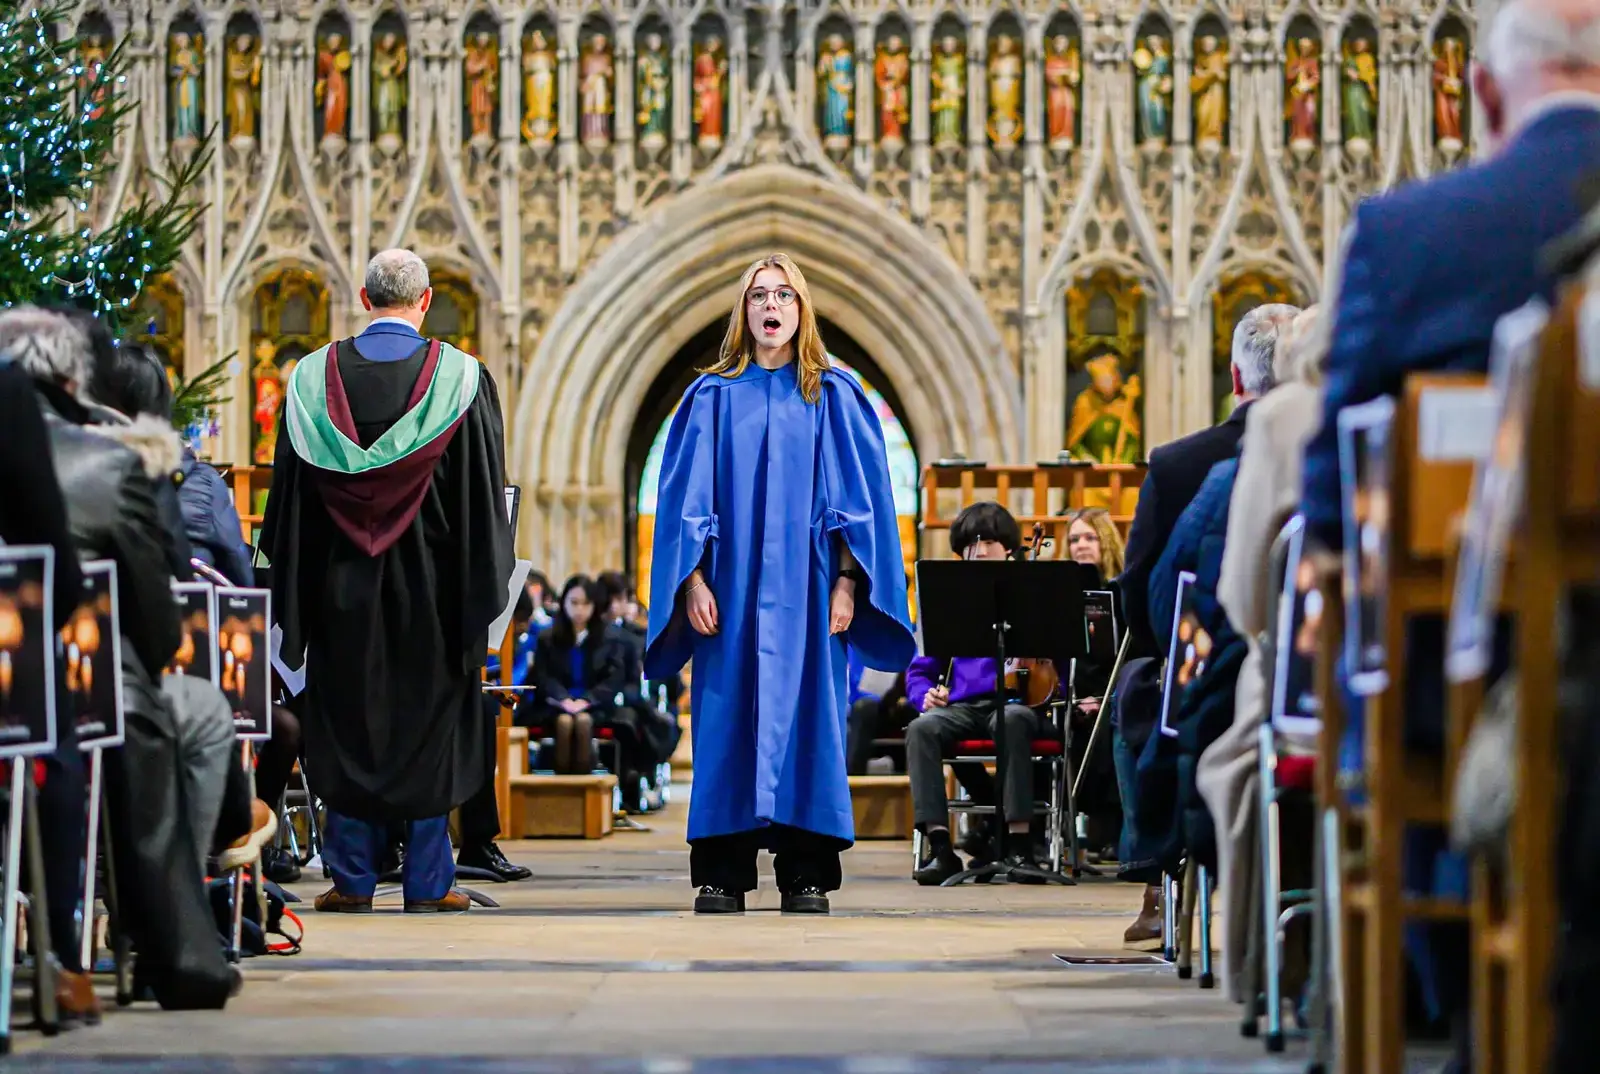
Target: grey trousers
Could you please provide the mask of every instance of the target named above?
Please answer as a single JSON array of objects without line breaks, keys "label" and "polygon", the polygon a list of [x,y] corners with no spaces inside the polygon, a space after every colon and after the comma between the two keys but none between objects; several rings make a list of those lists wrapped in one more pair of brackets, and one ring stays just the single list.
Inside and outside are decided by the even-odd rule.
[{"label": "grey trousers", "polygon": [[[946,827],[949,823],[949,811],[943,767],[945,752],[961,740],[993,738],[992,703],[955,702],[947,707],[925,711],[911,722],[906,733],[906,748],[915,823],[925,831],[931,827]],[[1031,821],[1034,807],[1031,744],[1038,728],[1038,715],[1025,705],[1010,703],[1005,706],[1006,736],[1004,811],[1008,822]]]},{"label": "grey trousers", "polygon": [[182,792],[199,857],[197,868],[203,873],[222,807],[230,766],[238,767],[241,763],[240,747],[235,733],[231,708],[222,692],[207,680],[171,674],[163,676],[162,689],[172,706],[176,727]]}]

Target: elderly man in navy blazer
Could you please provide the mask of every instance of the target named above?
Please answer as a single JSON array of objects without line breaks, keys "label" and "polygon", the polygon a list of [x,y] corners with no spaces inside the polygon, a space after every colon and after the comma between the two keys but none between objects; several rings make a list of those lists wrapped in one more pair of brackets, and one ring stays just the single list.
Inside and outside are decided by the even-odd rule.
[{"label": "elderly man in navy blazer", "polygon": [[[1341,485],[1335,421],[1341,409],[1398,392],[1411,372],[1445,370],[1485,371],[1496,320],[1535,297],[1552,298],[1556,281],[1541,263],[1541,250],[1577,225],[1587,210],[1585,189],[1600,175],[1600,3],[1595,0],[1513,0],[1500,10],[1481,40],[1472,86],[1484,120],[1489,159],[1362,203],[1349,236],[1326,356],[1323,423],[1306,451],[1302,508],[1311,535],[1329,549],[1342,548]],[[1392,657],[1408,666],[1405,729],[1408,746],[1435,749],[1443,737],[1442,623],[1429,619],[1411,625],[1404,654]],[[1466,971],[1462,938],[1410,931],[1406,942],[1422,976],[1425,999],[1435,1015],[1449,1015],[1465,1051]],[[1406,887],[1454,897],[1465,894],[1465,873],[1450,856],[1437,857],[1429,833],[1411,832],[1404,857]],[[1359,739],[1361,708],[1351,699],[1352,729]],[[1592,906],[1578,916],[1593,919]]]}]

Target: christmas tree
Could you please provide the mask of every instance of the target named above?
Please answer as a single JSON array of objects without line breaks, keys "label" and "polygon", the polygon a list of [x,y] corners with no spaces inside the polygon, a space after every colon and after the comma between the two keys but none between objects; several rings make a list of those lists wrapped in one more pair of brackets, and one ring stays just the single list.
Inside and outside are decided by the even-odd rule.
[{"label": "christmas tree", "polygon": [[126,100],[126,58],[120,45],[108,53],[87,52],[76,39],[56,37],[57,27],[70,25],[74,12],[70,5],[43,7],[15,0],[0,0],[0,303],[73,304],[96,312],[118,336],[146,280],[172,266],[196,225],[202,208],[191,194],[209,155],[205,144],[169,175],[165,201],[143,197],[98,230],[90,218],[90,200],[97,186],[112,180],[118,131],[136,105]]}]

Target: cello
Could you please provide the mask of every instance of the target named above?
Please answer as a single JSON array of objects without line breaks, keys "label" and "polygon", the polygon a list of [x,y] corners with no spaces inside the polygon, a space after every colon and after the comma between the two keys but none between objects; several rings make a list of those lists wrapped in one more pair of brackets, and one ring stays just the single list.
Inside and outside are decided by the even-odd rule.
[{"label": "cello", "polygon": [[[1060,676],[1052,660],[1039,658],[1021,658],[1008,662],[1006,689],[1028,707],[1036,709],[1046,705],[1057,691]],[[1027,547],[1019,552],[1019,558],[1037,561],[1043,540],[1044,527],[1042,522],[1035,522]]]}]

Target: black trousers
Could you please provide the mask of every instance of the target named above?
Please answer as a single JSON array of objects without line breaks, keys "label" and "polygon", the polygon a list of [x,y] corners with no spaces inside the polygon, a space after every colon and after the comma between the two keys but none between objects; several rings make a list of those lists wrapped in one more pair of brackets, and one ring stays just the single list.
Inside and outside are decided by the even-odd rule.
[{"label": "black trousers", "polygon": [[[501,827],[495,790],[494,776],[497,760],[495,753],[496,734],[491,733],[486,738],[487,753],[486,764],[487,779],[480,790],[459,807],[459,829],[463,849],[482,847],[496,839]],[[499,704],[487,695],[484,699],[485,717],[493,725],[498,721]]]},{"label": "black trousers", "polygon": [[781,825],[772,825],[761,829],[691,841],[691,884],[696,887],[714,886],[733,892],[748,892],[757,889],[757,856],[762,849],[773,851],[775,872],[780,892],[789,893],[814,885],[826,893],[836,890],[842,885],[841,852],[849,846],[845,841],[805,830]]}]

